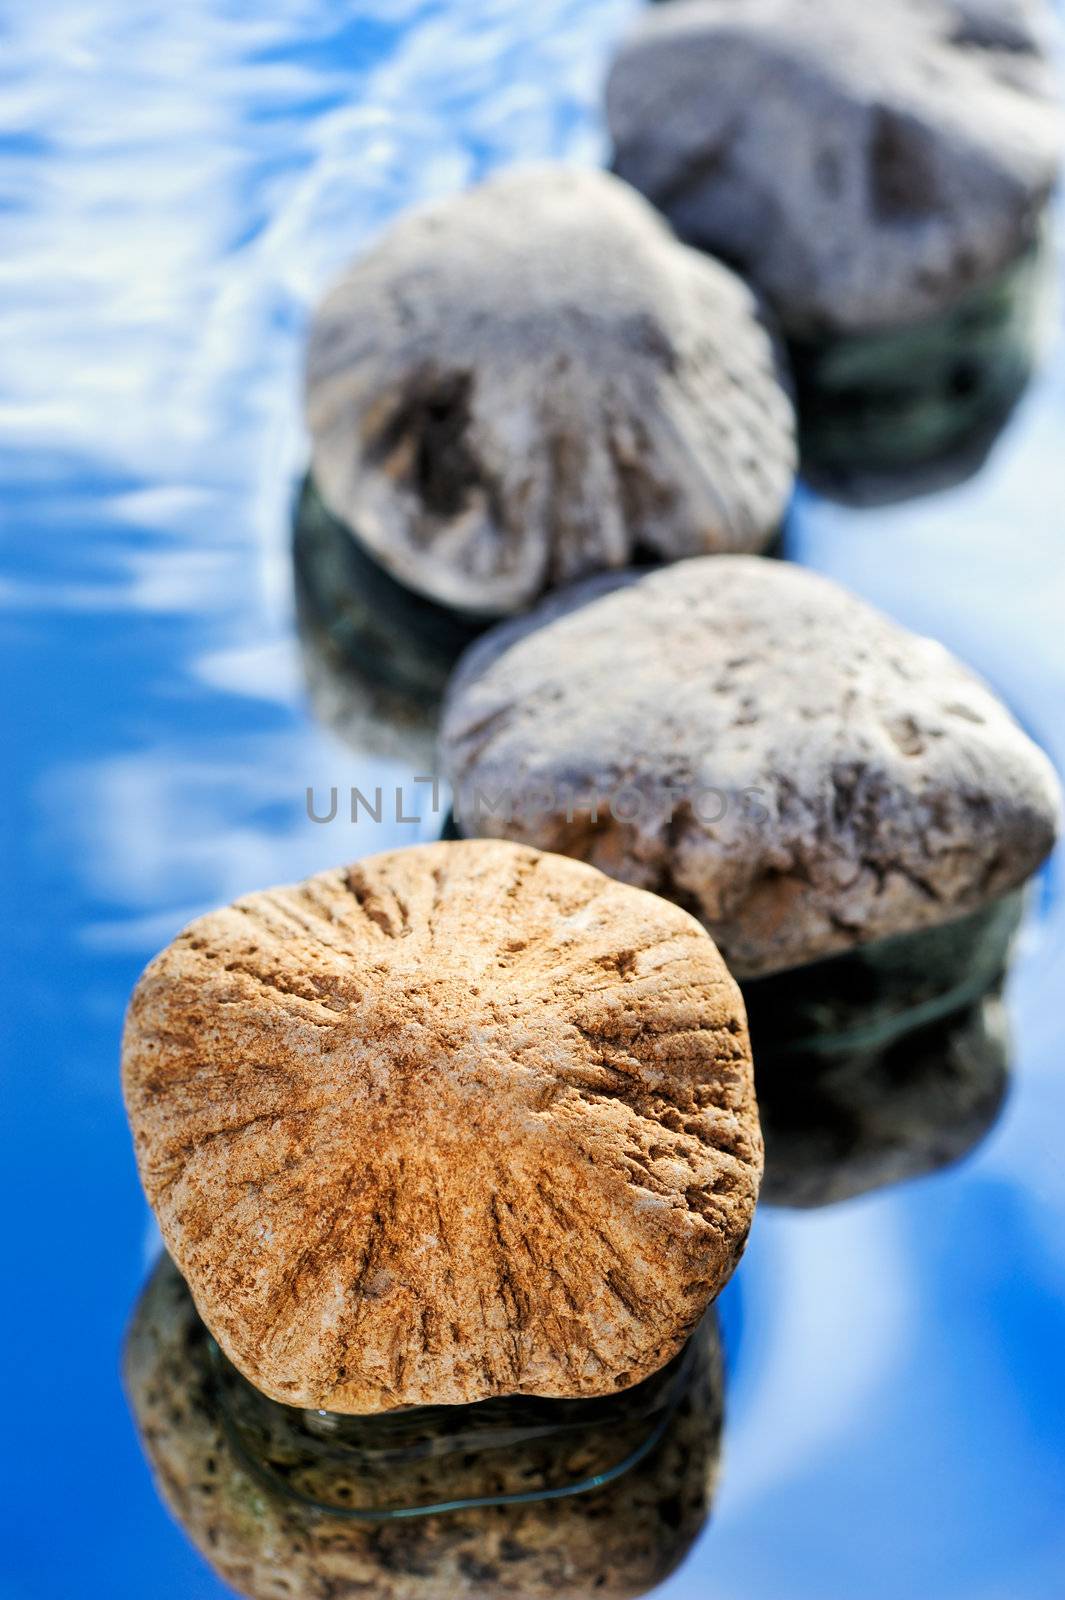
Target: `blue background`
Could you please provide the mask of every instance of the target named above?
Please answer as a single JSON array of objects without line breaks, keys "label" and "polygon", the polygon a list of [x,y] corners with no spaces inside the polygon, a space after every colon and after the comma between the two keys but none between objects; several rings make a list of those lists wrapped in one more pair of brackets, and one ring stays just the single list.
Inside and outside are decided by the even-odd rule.
[{"label": "blue background", "polygon": [[[279,0],[259,8],[206,0],[165,8],[139,0],[50,0],[9,9],[1,70],[12,132],[0,145],[0,217],[19,253],[2,252],[5,575],[0,595],[6,705],[4,988],[7,1032],[2,1218],[9,1303],[0,1329],[8,1441],[2,1456],[0,1583],[5,1599],[196,1600],[224,1592],[159,1505],[117,1379],[122,1330],[156,1243],[135,1174],[117,1083],[123,1005],[143,963],[193,915],[241,893],[436,830],[308,823],[304,788],[401,780],[402,769],[361,761],[311,719],[292,620],[288,506],[306,452],[298,406],[301,336],[309,303],[347,257],[398,210],[523,157],[603,158],[598,96],[608,50],[633,8],[626,0],[465,0],[458,2]],[[738,1600],[1058,1600],[1065,1592],[1065,1089],[1061,1019],[1065,906],[1052,863],[1010,988],[1017,1072],[1005,1115],[975,1157],[947,1174],[809,1216],[763,1210],[726,1306],[732,1344],[725,1467],[712,1523],[664,1594]],[[961,489],[883,511],[842,510],[800,493],[791,552],[948,644],[995,683],[1033,733],[1065,765],[1065,351],[1059,349],[978,480]]]}]

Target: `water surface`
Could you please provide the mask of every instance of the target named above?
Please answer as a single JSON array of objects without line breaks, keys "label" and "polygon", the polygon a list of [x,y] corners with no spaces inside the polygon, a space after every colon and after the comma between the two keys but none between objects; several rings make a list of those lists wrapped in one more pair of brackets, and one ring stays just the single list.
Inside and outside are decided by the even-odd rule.
[{"label": "water surface", "polygon": [[[122,1009],[141,966],[192,916],[241,893],[435,832],[437,823],[315,827],[305,816],[305,787],[403,781],[401,764],[360,760],[312,718],[293,627],[288,511],[306,451],[297,402],[302,329],[310,302],[346,258],[406,204],[453,190],[517,158],[603,158],[597,97],[609,46],[633,9],[627,0],[277,1],[265,9],[209,0],[164,9],[138,0],[51,1],[8,9],[3,69],[11,130],[0,146],[3,218],[20,250],[2,257],[7,560],[0,619],[8,655],[7,905],[4,963],[10,1023],[4,1216],[11,1301],[4,1326],[10,1436],[1,1497],[3,1594],[19,1600],[202,1600],[225,1592],[161,1508],[136,1441],[117,1375],[122,1330],[155,1243],[137,1182],[116,1079]],[[676,1600],[1057,1600],[1065,1590],[1065,1100],[1061,1015],[1065,905],[1051,867],[1009,993],[1016,1042],[1014,1091],[992,1135],[966,1164],[936,1177],[810,1215],[763,1211],[724,1309],[731,1365],[724,1473],[711,1527],[664,1591]],[[1060,350],[974,483],[887,510],[855,511],[800,494],[791,553],[943,640],[984,673],[1065,767],[1065,574],[1063,566],[1065,351]]]}]

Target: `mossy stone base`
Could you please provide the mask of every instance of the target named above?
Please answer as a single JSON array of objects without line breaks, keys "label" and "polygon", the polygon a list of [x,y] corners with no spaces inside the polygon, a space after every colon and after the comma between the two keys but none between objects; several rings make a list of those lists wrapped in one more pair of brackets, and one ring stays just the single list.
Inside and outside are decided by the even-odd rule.
[{"label": "mossy stone base", "polygon": [[[220,1577],[247,1600],[338,1600],[338,1596],[373,1596],[373,1600],[633,1600],[661,1583],[678,1564],[707,1518],[716,1477],[722,1428],[723,1365],[716,1323],[708,1317],[693,1340],[683,1388],[657,1443],[629,1470],[583,1493],[506,1503],[484,1503],[429,1515],[368,1520],[343,1514],[343,1506],[360,1504],[367,1475],[356,1454],[330,1443],[331,1454],[316,1468],[280,1434],[266,1442],[276,1471],[268,1487],[248,1466],[223,1423],[208,1335],[176,1270],[164,1258],[139,1302],[125,1346],[124,1378],[140,1436],[160,1492],[180,1525]],[[460,1473],[490,1496],[505,1483],[542,1483],[541,1440],[528,1437],[506,1450],[472,1450],[461,1456],[408,1450],[403,1461],[378,1462],[371,1471],[378,1492],[413,1505],[438,1496]],[[589,1458],[588,1426],[549,1441],[549,1458],[569,1476]],[[290,1467],[304,1499],[283,1482]]]},{"label": "mossy stone base", "polygon": [[599,1487],[635,1466],[659,1442],[688,1386],[699,1340],[713,1335],[707,1327],[665,1369],[631,1389],[597,1399],[565,1400],[517,1396],[462,1406],[418,1407],[367,1416],[304,1411],[277,1403],[261,1393],[235,1370],[212,1340],[209,1349],[219,1414],[234,1450],[264,1487],[328,1515],[371,1521],[418,1516],[466,1507],[551,1500]]}]

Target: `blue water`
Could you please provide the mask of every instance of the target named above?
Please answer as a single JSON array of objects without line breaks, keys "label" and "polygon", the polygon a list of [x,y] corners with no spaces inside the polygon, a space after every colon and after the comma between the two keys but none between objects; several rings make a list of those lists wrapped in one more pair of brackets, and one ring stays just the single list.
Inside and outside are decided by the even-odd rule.
[{"label": "blue water", "polygon": [[[436,831],[437,822],[316,826],[304,814],[305,787],[401,781],[407,769],[355,755],[312,719],[293,626],[287,512],[306,450],[297,403],[301,337],[310,301],[350,253],[402,207],[523,157],[602,158],[597,96],[608,48],[633,8],[627,0],[275,1],[267,7],[201,0],[170,8],[135,0],[52,0],[7,9],[2,70],[9,131],[0,146],[3,412],[6,557],[0,616],[7,655],[4,976],[8,1030],[3,1194],[7,1446],[2,1455],[0,1570],[4,1600],[201,1600],[224,1592],[157,1500],[118,1383],[121,1333],[154,1245],[117,1089],[122,1008],[142,964],[194,914],[243,892]],[[712,1522],[664,1595],[731,1600],[1056,1600],[1065,1592],[1065,1078],[1062,1061],[1065,905],[1052,864],[1009,991],[1016,1041],[1014,1091],[993,1134],[967,1163],[935,1178],[811,1214],[762,1211],[725,1309],[733,1337],[725,1464]],[[1065,349],[1059,349],[976,482],[889,510],[858,512],[800,495],[792,554],[834,574],[908,624],[936,634],[986,674],[1065,769]]]}]

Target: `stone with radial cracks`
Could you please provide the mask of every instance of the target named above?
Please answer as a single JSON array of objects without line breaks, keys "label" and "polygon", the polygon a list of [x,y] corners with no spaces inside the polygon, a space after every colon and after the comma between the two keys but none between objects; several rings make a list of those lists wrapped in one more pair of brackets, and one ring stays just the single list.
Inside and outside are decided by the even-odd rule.
[{"label": "stone with radial cracks", "polygon": [[190,925],[144,972],[130,1004],[124,1040],[124,1087],[142,1181],[171,1253],[220,1347],[251,1382],[280,1402],[341,1412],[374,1412],[408,1405],[467,1402],[510,1393],[574,1397],[616,1392],[655,1372],[678,1351],[736,1264],[750,1226],[763,1160],[741,996],[705,931],[682,910],[573,861],[500,841],[415,846],[239,901]]},{"label": "stone with radial cracks", "polygon": [[311,325],[306,392],[313,479],[326,505],[383,567],[412,590],[465,612],[501,615],[522,610],[550,588],[635,561],[767,548],[779,530],[795,472],[794,415],[776,345],[747,286],[723,266],[680,244],[645,200],[610,174],[553,165],[513,171],[399,220],[326,296]]}]

